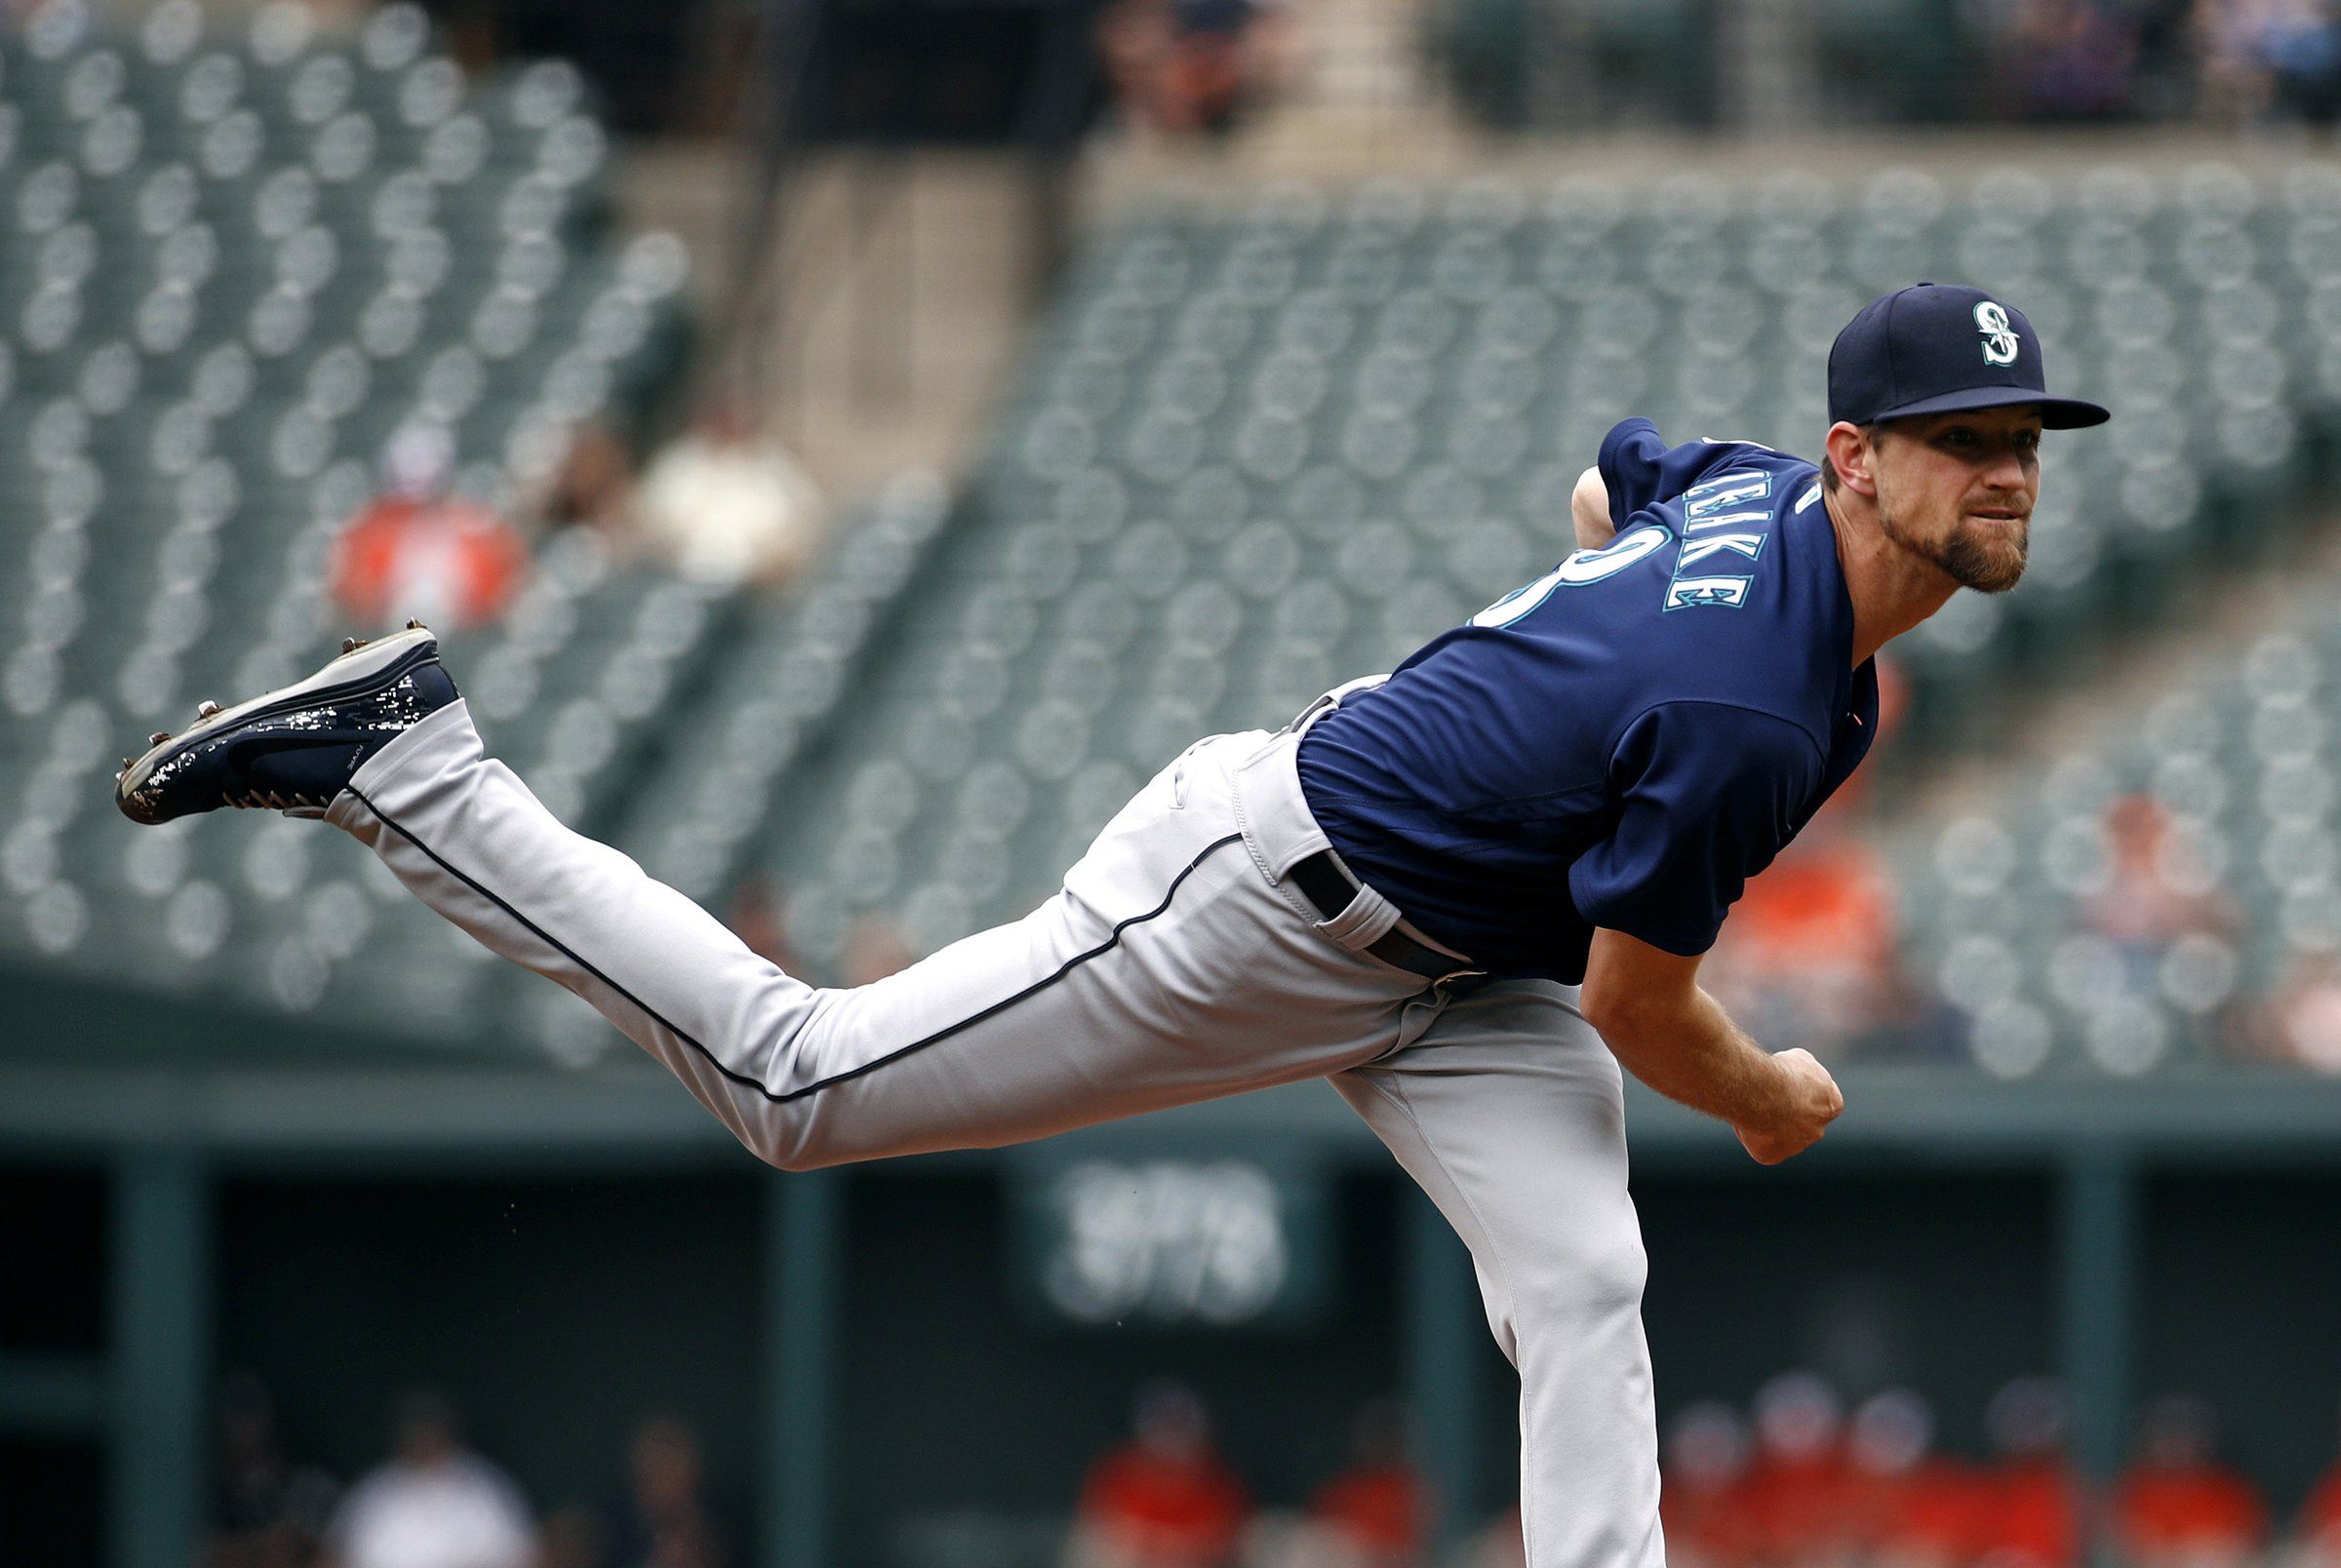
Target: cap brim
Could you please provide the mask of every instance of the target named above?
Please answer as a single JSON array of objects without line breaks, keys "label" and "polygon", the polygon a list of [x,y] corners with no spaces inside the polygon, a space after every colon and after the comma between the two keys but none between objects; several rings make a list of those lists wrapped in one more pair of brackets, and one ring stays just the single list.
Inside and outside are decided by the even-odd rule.
[{"label": "cap brim", "polygon": [[2041,411],[2044,429],[2087,428],[2107,422],[2112,415],[2107,408],[2082,400],[2056,397],[2027,388],[2003,386],[1967,388],[1884,411],[1875,415],[1873,422],[1940,413],[2014,406],[2037,406]]}]

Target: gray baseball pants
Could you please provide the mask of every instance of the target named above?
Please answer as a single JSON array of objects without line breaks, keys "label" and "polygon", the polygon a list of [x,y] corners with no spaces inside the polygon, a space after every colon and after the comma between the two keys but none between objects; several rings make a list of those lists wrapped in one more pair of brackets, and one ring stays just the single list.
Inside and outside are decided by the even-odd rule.
[{"label": "gray baseball pants", "polygon": [[1472,1252],[1490,1328],[1522,1377],[1522,1512],[1530,1568],[1661,1568],[1651,1374],[1639,1311],[1647,1265],[1628,1185],[1619,1069],[1564,986],[1498,982],[1458,997],[1364,953],[1399,917],[1370,887],[1330,922],[1279,879],[1328,843],[1305,807],[1294,769],[1295,733],[1247,732],[1203,740],[1152,780],[1104,829],[1051,900],[1021,921],[961,940],[896,975],[853,990],[815,989],[776,969],[695,905],[613,849],[567,830],[504,765],[488,758],[460,701],[425,719],[364,765],[327,817],[370,845],[416,895],[490,949],[577,993],[666,1067],[757,1156],[791,1171],[938,1149],[1002,1146],[1114,1118],[1296,1079],[1328,1077],[1452,1223]]}]

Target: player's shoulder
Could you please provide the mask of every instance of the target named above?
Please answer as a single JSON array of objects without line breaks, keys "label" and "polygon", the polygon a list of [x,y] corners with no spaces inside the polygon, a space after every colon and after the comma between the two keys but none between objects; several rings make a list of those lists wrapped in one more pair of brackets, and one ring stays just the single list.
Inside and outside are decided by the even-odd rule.
[{"label": "player's shoulder", "polygon": [[1604,457],[1636,455],[1648,462],[1671,461],[1686,471],[1735,460],[1769,467],[1816,468],[1811,460],[1755,439],[1698,433],[1679,443],[1671,442],[1658,424],[1647,415],[1630,415],[1616,422],[1604,437],[1598,452]]},{"label": "player's shoulder", "polygon": [[1817,472],[1809,461],[1755,441],[1703,436],[1671,447],[1652,421],[1639,416],[1621,421],[1604,438],[1597,464],[1610,499],[1612,523],[1621,532],[1635,518],[1655,511],[1677,511],[1686,496],[1734,507],[1766,502],[1794,486],[1803,476]]},{"label": "player's shoulder", "polygon": [[1819,473],[1815,463],[1805,457],[1749,439],[1698,435],[1684,445],[1691,456],[1686,467],[1699,485],[1708,485],[1731,475],[1760,473],[1785,480]]}]

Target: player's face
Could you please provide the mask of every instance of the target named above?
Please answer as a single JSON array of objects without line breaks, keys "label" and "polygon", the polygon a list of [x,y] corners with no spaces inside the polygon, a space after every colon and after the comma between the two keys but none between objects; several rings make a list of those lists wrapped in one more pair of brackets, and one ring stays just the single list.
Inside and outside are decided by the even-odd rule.
[{"label": "player's face", "polygon": [[1883,430],[1872,451],[1881,529],[1889,540],[1937,567],[1963,586],[1994,594],[2013,587],[2024,571],[2029,540],[2029,520],[2038,497],[2041,416],[2034,408],[2019,406],[1898,419]]}]

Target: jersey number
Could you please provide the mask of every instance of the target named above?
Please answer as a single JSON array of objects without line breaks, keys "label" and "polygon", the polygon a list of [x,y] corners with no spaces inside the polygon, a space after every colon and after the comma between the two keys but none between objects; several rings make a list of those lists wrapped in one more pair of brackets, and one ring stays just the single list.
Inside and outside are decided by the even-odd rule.
[{"label": "jersey number", "polygon": [[1605,579],[1635,565],[1668,542],[1673,534],[1664,527],[1649,525],[1629,532],[1602,549],[1576,551],[1546,575],[1507,595],[1472,617],[1470,625],[1485,628],[1498,628],[1512,624],[1539,608],[1558,586],[1585,586]]}]

